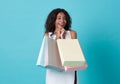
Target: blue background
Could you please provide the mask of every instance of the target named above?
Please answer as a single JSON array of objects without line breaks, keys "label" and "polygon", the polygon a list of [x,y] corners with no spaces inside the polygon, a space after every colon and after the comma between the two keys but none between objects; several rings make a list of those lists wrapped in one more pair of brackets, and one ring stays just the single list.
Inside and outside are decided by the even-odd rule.
[{"label": "blue background", "polygon": [[84,53],[88,64],[88,68],[86,70],[82,71],[78,71],[79,78],[80,82],[80,84],[120,84],[120,7],[119,5],[120,1],[118,0],[64,0],[0,0],[0,84],[45,84],[45,69],[36,66],[36,63],[44,32],[44,26],[46,18],[50,11],[58,7],[66,9],[68,11],[72,18],[72,29],[76,31]]}]

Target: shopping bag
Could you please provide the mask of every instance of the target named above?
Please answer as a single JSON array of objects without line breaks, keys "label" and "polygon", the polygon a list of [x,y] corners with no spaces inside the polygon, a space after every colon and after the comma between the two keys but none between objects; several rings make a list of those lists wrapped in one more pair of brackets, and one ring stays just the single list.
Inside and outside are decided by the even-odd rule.
[{"label": "shopping bag", "polygon": [[64,71],[64,68],[61,64],[61,62],[59,54],[56,40],[50,39],[49,37],[45,36],[44,36],[41,47],[38,58],[37,63],[36,65],[49,69],[54,69],[60,71]]},{"label": "shopping bag", "polygon": [[47,45],[46,41],[47,43],[46,39],[47,40],[45,36],[42,41],[42,42],[39,54],[36,65],[43,66],[45,66],[45,56],[47,55],[47,51],[46,46],[47,48],[46,43]]},{"label": "shopping bag", "polygon": [[86,62],[85,62],[83,66],[68,66],[63,69],[66,71],[74,71],[81,70],[85,70],[88,66]]},{"label": "shopping bag", "polygon": [[[71,60],[74,59],[74,57],[72,58],[71,59],[68,63],[63,63],[62,65],[62,57],[60,56],[60,52],[61,50],[59,49],[63,49],[60,47],[63,46],[61,47],[66,46],[64,45],[60,45],[59,41],[57,40],[50,39],[50,38],[45,36],[43,39],[40,51],[37,62],[37,65],[48,69],[52,69],[60,71],[71,71],[82,70],[86,68],[87,67],[86,64],[85,59],[83,65],[81,64],[76,64],[80,62],[78,61],[82,61],[80,60]],[[67,49],[66,53],[67,52],[68,53],[70,52],[74,52],[69,50],[71,49]],[[58,39],[61,40],[61,43],[64,42],[62,39]],[[72,55],[76,55],[76,53],[75,53]],[[63,64],[68,64],[66,65]],[[71,46],[70,44],[69,46]],[[58,48],[59,46],[60,48]],[[63,53],[62,55],[64,55]],[[69,45],[69,42],[68,43]],[[80,57],[80,54],[79,55]],[[75,62],[76,61],[78,62]]]},{"label": "shopping bag", "polygon": [[84,65],[86,62],[84,55],[80,46],[80,43],[79,43],[78,39],[58,39],[57,42],[59,52],[61,60],[63,66],[84,66]]}]

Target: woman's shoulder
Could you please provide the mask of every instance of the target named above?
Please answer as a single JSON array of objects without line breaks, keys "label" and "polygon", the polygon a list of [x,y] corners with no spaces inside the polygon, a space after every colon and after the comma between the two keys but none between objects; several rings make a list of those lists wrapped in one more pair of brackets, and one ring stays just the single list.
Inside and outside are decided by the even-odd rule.
[{"label": "woman's shoulder", "polygon": [[74,30],[70,30],[69,29],[70,33],[76,34],[76,31]]},{"label": "woman's shoulder", "polygon": [[46,36],[50,38],[52,33],[53,32],[47,32],[49,33],[44,33],[44,36]]},{"label": "woman's shoulder", "polygon": [[76,39],[77,38],[77,34],[76,31],[72,30],[70,30],[71,37],[72,39]]},{"label": "woman's shoulder", "polygon": [[49,33],[43,33],[45,34],[43,35],[48,37],[49,35]]}]

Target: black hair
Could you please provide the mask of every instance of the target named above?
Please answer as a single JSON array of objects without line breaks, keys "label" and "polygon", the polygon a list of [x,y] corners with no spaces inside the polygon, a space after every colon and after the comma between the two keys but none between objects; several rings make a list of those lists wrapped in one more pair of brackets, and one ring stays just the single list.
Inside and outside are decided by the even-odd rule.
[{"label": "black hair", "polygon": [[45,33],[51,32],[54,33],[55,29],[55,23],[58,13],[62,12],[63,13],[65,14],[66,18],[66,24],[64,28],[66,29],[64,30],[70,30],[72,21],[71,22],[71,18],[67,11],[64,9],[58,8],[53,10],[49,13],[49,14],[46,20],[45,27]]}]

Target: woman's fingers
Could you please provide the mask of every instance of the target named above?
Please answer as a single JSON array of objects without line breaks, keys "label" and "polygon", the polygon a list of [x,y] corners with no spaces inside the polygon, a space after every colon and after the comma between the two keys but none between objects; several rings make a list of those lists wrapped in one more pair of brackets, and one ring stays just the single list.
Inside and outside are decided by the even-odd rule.
[{"label": "woman's fingers", "polygon": [[57,28],[54,33],[56,34],[56,38],[61,38],[62,40],[65,36],[65,32],[66,32],[64,28],[60,27],[62,28]]},{"label": "woman's fingers", "polygon": [[60,34],[61,33],[60,29],[56,29],[54,33],[55,33],[57,39],[61,37]]},{"label": "woman's fingers", "polygon": [[63,34],[65,33],[65,29],[63,27],[61,30],[62,35]]},{"label": "woman's fingers", "polygon": [[65,30],[63,27],[61,30],[61,38],[63,39],[65,36],[66,31]]}]

